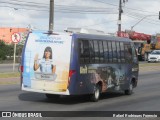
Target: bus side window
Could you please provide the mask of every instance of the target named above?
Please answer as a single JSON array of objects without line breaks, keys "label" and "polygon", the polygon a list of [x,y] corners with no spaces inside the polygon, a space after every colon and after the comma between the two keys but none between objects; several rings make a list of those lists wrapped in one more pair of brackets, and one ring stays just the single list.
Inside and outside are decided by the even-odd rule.
[{"label": "bus side window", "polygon": [[121,57],[120,46],[120,42],[116,42],[117,50],[117,57],[119,64],[121,61]]},{"label": "bus side window", "polygon": [[113,58],[113,62],[117,62],[117,53],[116,42],[112,42],[112,46]]},{"label": "bus side window", "polygon": [[84,61],[85,63],[89,63],[90,61],[90,53],[89,46],[89,42],[90,41],[86,40],[81,41],[83,42],[83,51]]},{"label": "bus side window", "polygon": [[90,63],[95,63],[95,58],[94,45],[93,40],[90,40],[89,43],[90,55]]},{"label": "bus side window", "polygon": [[99,50],[98,41],[95,40],[94,42],[94,46],[95,56],[95,63],[98,63],[99,61]]},{"label": "bus side window", "polygon": [[125,55],[126,57],[125,58],[127,62],[132,62],[132,50],[131,45],[127,44],[123,45],[125,46]]},{"label": "bus side window", "polygon": [[120,42],[120,50],[121,62],[124,63],[125,61],[125,55],[124,46],[123,42]]},{"label": "bus side window", "polygon": [[100,58],[100,62],[103,63],[104,63],[104,54],[103,45],[103,41],[98,41],[99,43],[99,49],[100,55],[99,53]]},{"label": "bus side window", "polygon": [[107,41],[103,41],[104,53],[104,60],[105,62],[109,62],[109,55],[108,46],[108,42]]},{"label": "bus side window", "polygon": [[112,42],[109,41],[108,44],[109,58],[109,62],[114,62],[112,60],[113,56],[112,51]]},{"label": "bus side window", "polygon": [[80,63],[84,63],[84,59],[83,50],[83,42],[81,40],[77,43],[79,43],[79,58],[80,56],[79,60],[80,58]]},{"label": "bus side window", "polygon": [[134,46],[132,46],[132,57],[134,62],[137,62],[138,61],[137,54],[136,50]]}]

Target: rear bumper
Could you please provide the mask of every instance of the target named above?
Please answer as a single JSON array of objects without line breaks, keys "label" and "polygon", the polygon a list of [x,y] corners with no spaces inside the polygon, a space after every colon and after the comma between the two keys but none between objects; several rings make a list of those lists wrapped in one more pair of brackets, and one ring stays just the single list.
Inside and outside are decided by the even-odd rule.
[{"label": "rear bumper", "polygon": [[36,89],[28,88],[23,87],[23,84],[22,86],[22,90],[32,92],[42,93],[51,94],[64,95],[70,95],[68,88],[65,92],[58,92],[45,90],[40,90]]}]

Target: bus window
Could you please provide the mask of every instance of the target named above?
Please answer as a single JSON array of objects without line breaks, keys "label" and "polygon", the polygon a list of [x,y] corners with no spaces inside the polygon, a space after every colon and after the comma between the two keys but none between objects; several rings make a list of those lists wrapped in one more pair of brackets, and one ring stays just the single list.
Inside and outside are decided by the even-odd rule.
[{"label": "bus window", "polygon": [[80,63],[84,63],[84,59],[83,50],[83,45],[82,41],[79,41],[79,47],[80,59]]},{"label": "bus window", "polygon": [[100,58],[100,62],[103,63],[104,61],[104,54],[103,45],[103,41],[97,41],[99,42],[99,46]]},{"label": "bus window", "polygon": [[125,58],[127,62],[132,62],[132,49],[130,44],[126,44],[124,45],[125,49],[125,55],[126,57]]},{"label": "bus window", "polygon": [[83,45],[83,49],[84,61],[85,63],[89,63],[90,61],[90,56],[89,51],[90,53],[89,48],[89,41],[88,40],[84,40],[82,41]]},{"label": "bus window", "polygon": [[137,62],[138,61],[136,49],[135,50],[134,46],[132,46],[132,57],[134,62]]},{"label": "bus window", "polygon": [[112,62],[112,57],[113,59],[112,52],[112,42],[108,42],[108,46],[109,56],[109,62]]},{"label": "bus window", "polygon": [[122,62],[124,63],[125,61],[125,53],[124,46],[123,42],[120,42],[120,49],[121,61]]},{"label": "bus window", "polygon": [[112,46],[113,58],[113,62],[117,62],[117,55],[116,42],[112,42]]},{"label": "bus window", "polygon": [[108,42],[107,41],[103,41],[104,53],[104,58],[105,62],[109,62],[109,57],[108,46]]},{"label": "bus window", "polygon": [[118,62],[122,62],[121,61],[120,48],[120,42],[116,42],[117,50],[117,58]]},{"label": "bus window", "polygon": [[95,39],[94,43],[94,47],[95,55],[95,61],[96,63],[99,62],[99,48],[98,43]]},{"label": "bus window", "polygon": [[90,40],[89,43],[90,55],[90,63],[95,63],[95,58],[94,45],[93,40]]}]

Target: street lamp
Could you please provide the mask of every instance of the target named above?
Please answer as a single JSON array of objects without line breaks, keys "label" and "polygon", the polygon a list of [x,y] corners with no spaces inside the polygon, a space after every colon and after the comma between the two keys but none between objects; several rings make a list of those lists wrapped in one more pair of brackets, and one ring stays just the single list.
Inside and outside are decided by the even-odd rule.
[{"label": "street lamp", "polygon": [[146,18],[152,16],[158,16],[156,15],[149,15],[145,16],[141,19],[135,24],[132,26],[131,27],[131,32],[133,30],[133,26],[134,27]]}]

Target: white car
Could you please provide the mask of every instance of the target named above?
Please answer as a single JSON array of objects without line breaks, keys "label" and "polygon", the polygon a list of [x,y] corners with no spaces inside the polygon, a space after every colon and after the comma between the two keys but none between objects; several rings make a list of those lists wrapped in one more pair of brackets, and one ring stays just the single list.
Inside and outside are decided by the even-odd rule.
[{"label": "white car", "polygon": [[154,50],[149,54],[148,58],[148,62],[160,62],[160,50]]}]

